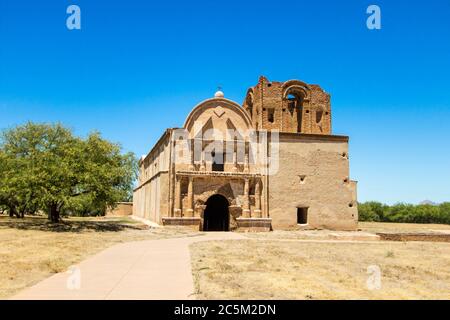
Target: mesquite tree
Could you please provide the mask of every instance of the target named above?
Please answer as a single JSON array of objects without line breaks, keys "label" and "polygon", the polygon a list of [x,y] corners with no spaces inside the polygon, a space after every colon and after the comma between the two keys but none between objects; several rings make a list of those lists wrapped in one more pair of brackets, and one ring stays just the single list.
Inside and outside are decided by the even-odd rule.
[{"label": "mesquite tree", "polygon": [[8,207],[11,212],[18,216],[38,210],[46,211],[51,222],[59,222],[62,212],[67,211],[74,212],[89,201],[89,207],[103,212],[107,206],[113,206],[117,202],[129,197],[132,190],[133,181],[136,177],[137,163],[132,153],[122,154],[121,147],[102,138],[96,131],[84,139],[74,136],[71,130],[66,128],[59,124],[40,124],[29,123],[3,132],[0,148],[0,203]]}]

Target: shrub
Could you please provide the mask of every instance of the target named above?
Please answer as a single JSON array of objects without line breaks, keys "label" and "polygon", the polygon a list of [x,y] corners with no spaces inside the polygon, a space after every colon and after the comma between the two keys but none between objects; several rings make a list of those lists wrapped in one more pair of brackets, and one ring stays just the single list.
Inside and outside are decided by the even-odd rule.
[{"label": "shrub", "polygon": [[359,216],[360,221],[394,222],[403,223],[427,223],[450,224],[450,202],[446,202],[439,205],[422,204],[418,205],[399,203],[391,206],[376,202],[371,201],[371,202],[360,203],[358,206]]}]

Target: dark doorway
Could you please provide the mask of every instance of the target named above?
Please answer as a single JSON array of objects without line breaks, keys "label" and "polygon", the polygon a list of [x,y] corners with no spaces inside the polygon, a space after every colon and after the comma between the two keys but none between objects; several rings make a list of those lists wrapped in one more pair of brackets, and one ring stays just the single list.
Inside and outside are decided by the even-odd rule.
[{"label": "dark doorway", "polygon": [[229,215],[228,208],[229,204],[227,199],[223,196],[218,194],[212,196],[207,200],[206,204],[206,208],[204,214],[203,231],[229,231]]},{"label": "dark doorway", "polygon": [[297,224],[307,224],[308,222],[307,216],[308,214],[308,208],[304,207],[302,208],[297,208]]}]

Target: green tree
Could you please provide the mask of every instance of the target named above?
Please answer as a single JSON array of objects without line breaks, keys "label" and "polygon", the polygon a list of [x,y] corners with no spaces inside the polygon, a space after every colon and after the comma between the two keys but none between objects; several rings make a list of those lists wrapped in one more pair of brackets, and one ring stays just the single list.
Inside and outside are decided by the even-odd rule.
[{"label": "green tree", "polygon": [[389,207],[386,214],[385,213],[385,217],[384,221],[391,222],[411,222],[411,220],[414,215],[414,206],[410,204],[401,203],[397,203]]},{"label": "green tree", "polygon": [[137,162],[132,152],[122,155],[120,145],[109,142],[101,138],[100,133],[91,133],[87,139],[82,139],[73,135],[72,131],[60,125],[36,124],[31,122],[3,132],[1,148],[6,159],[4,167],[8,173],[3,180],[8,188],[0,188],[0,199],[5,203],[13,201],[17,208],[23,208],[27,203],[27,208],[35,206],[48,212],[48,218],[53,222],[59,222],[62,213],[70,213],[87,206],[100,212],[129,196],[137,170]]},{"label": "green tree", "polygon": [[72,198],[68,203],[68,209],[81,215],[95,215],[104,214],[107,207],[113,207],[117,202],[129,199],[132,194],[132,188],[134,181],[137,177],[137,161],[132,153],[122,155],[120,146],[109,142],[101,138],[100,133],[92,133],[81,146],[80,154],[81,158],[80,162],[81,166],[78,176],[78,184]]},{"label": "green tree", "polygon": [[360,221],[374,221],[387,222],[410,223],[437,223],[450,224],[450,202],[443,203],[439,205],[423,204],[416,205],[400,203],[390,206],[375,202],[367,202],[365,203],[358,204],[359,216]]},{"label": "green tree", "polygon": [[24,217],[25,213],[35,213],[38,208],[38,203],[35,195],[37,190],[34,186],[34,176],[31,171],[32,167],[31,162],[27,162],[22,154],[18,154],[17,156],[12,156],[0,148],[0,205],[8,211],[11,217],[15,216],[20,218]]},{"label": "green tree", "polygon": [[440,218],[443,222],[444,223],[450,224],[450,202],[445,202],[439,205],[439,216]]},{"label": "green tree", "polygon": [[362,221],[383,221],[388,207],[380,202],[370,201],[371,202],[360,203],[358,204],[359,220]]}]

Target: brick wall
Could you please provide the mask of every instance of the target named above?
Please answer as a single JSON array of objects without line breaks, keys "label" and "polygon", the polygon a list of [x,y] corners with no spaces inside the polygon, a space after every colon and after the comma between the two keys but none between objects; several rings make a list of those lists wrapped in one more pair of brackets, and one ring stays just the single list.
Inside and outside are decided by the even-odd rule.
[{"label": "brick wall", "polygon": [[251,116],[253,125],[256,129],[277,130],[281,132],[321,134],[327,135],[331,135],[331,112],[330,95],[317,85],[310,85],[297,80],[293,80],[282,82],[270,81],[264,77],[260,77],[257,85],[249,89],[243,104],[244,108],[248,111]]}]

